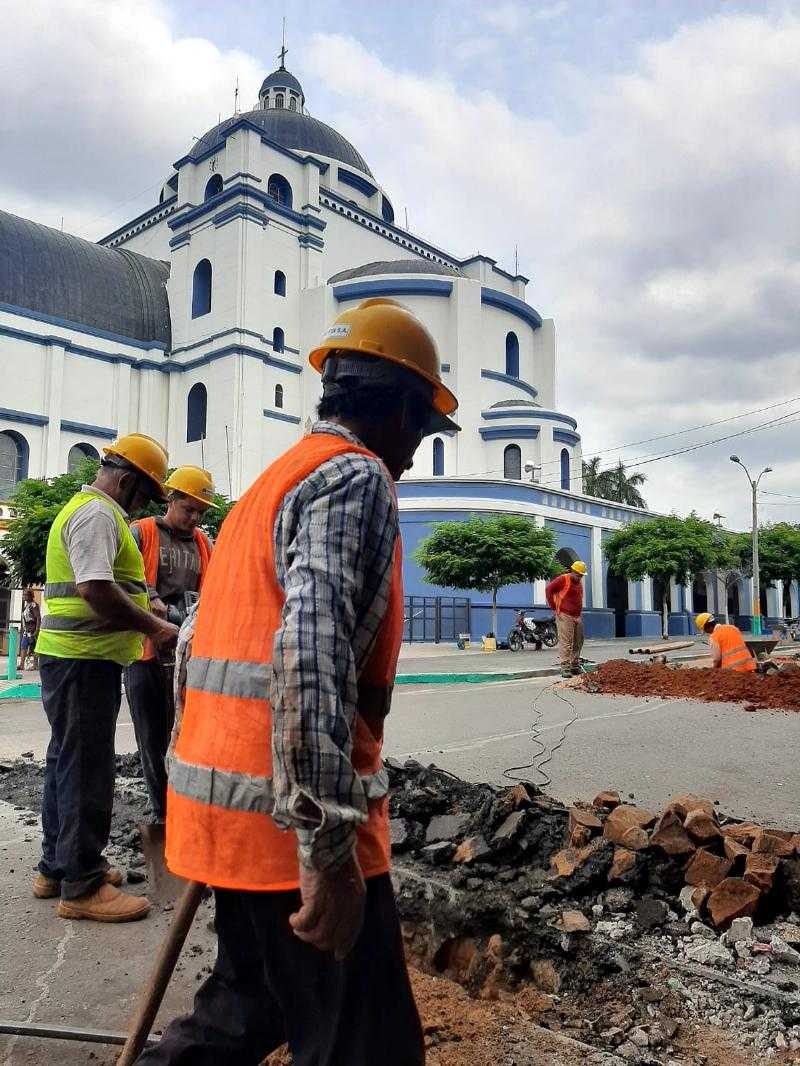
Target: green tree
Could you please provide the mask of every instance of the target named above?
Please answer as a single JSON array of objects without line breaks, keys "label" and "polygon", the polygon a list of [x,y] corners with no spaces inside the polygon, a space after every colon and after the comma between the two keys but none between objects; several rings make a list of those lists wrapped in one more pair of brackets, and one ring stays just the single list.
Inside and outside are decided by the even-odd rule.
[{"label": "green tree", "polygon": [[646,509],[646,503],[639,490],[646,480],[646,476],[640,473],[629,474],[621,459],[613,468],[601,469],[601,458],[596,456],[583,462],[583,487],[585,494],[639,508]]},{"label": "green tree", "polygon": [[438,522],[430,535],[421,542],[415,553],[415,559],[426,571],[425,582],[447,588],[492,592],[492,633],[497,634],[497,590],[505,586],[549,577],[561,571],[554,558],[556,545],[551,529],[536,526],[528,519],[516,516],[497,516],[486,518],[471,516],[468,521]]},{"label": "green tree", "polygon": [[[9,502],[15,513],[5,537],[0,542],[2,553],[9,565],[2,579],[10,588],[44,584],[47,537],[53,522],[64,504],[85,484],[90,484],[96,476],[99,464],[97,460],[86,459],[72,472],[48,480],[26,479],[18,484]],[[218,493],[212,498],[217,507],[208,509],[200,526],[215,540],[220,527],[234,503]],[[164,514],[164,505],[153,503],[132,518]]]},{"label": "green tree", "polygon": [[[761,581],[765,587],[776,581],[788,582],[800,578],[800,527],[789,523],[774,523],[759,528],[759,569]],[[748,575],[752,575],[752,536],[749,532],[731,535],[731,543],[738,557],[739,568]]]},{"label": "green tree", "polygon": [[[666,516],[646,521],[637,521],[616,531],[603,542],[603,549],[611,572],[630,581],[640,581],[646,576],[660,579],[667,586],[672,578],[684,585],[690,576],[709,569],[724,568],[731,562],[731,545],[714,524],[691,515],[684,519],[674,516]],[[665,597],[662,622],[662,635],[667,636],[668,605]]]}]

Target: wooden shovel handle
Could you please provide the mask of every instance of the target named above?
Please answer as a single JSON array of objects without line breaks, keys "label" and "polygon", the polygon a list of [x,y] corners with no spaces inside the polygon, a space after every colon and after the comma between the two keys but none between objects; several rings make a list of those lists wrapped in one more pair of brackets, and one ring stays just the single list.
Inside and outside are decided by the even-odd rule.
[{"label": "wooden shovel handle", "polygon": [[191,881],[187,883],[179,899],[173,920],[163,941],[154,967],[142,992],[139,1004],[130,1025],[127,1039],[116,1066],[132,1066],[143,1049],[160,1006],[206,887],[203,883]]}]

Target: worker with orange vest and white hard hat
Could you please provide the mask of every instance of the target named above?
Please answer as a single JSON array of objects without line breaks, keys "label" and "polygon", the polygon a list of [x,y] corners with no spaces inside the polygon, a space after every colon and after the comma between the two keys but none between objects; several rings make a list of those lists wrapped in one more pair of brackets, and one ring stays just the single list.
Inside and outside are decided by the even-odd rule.
[{"label": "worker with orange vest and white hard hat", "polygon": [[587,573],[586,563],[576,559],[571,565],[569,571],[554,578],[546,587],[546,601],[555,614],[559,640],[561,667],[561,676],[566,678],[580,674],[580,655],[584,641],[584,628],[582,619],[583,601],[583,581]]},{"label": "worker with orange vest and white hard hat", "polygon": [[[185,465],[175,469],[165,482],[164,489],[168,496],[168,507],[163,517],[147,517],[130,523],[131,533],[142,554],[151,610],[160,617],[181,623],[201,588],[211,553],[210,538],[198,527],[206,512],[213,506],[214,488],[211,473],[197,466]],[[165,759],[174,720],[173,671],[170,662],[158,657],[151,641],[146,641],[142,657],[127,667],[123,678],[149,797],[154,828],[165,824],[167,783]],[[164,847],[162,827],[151,832],[150,840]]]},{"label": "worker with orange vest and white hard hat", "polygon": [[712,664],[714,668],[731,670],[737,672],[753,672],[757,670],[757,663],[744,641],[742,634],[738,627],[732,624],[720,624],[710,612],[703,612],[696,617],[695,622],[697,629],[708,634],[712,655]]},{"label": "worker with orange vest and white hard hat", "polygon": [[[404,622],[399,520],[394,484],[408,468],[425,434],[459,430],[449,418],[458,402],[442,381],[436,343],[421,322],[397,301],[373,298],[339,315],[309,359],[323,377],[318,420],[304,437],[266,470],[232,509],[220,531],[199,602],[186,670],[186,689],[177,741],[170,755],[166,857],[173,873],[215,887],[219,955],[212,973],[197,995],[193,1014],[170,1024],[159,1043],[140,1055],[140,1063],[210,1066],[225,1062],[258,1063],[287,1039],[297,1066],[418,1066],[425,1061],[422,1032],[409,981],[389,869],[388,780],[381,753]],[[191,619],[179,641],[179,662]]]}]

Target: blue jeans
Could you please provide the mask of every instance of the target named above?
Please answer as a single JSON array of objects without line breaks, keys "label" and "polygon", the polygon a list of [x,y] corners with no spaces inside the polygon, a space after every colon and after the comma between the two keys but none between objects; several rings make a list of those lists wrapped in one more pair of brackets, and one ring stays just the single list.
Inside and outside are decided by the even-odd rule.
[{"label": "blue jeans", "polygon": [[113,805],[115,773],[115,729],[121,701],[121,666],[107,660],[75,660],[40,655],[40,670],[43,704],[52,731],[47,753],[42,808],[43,856],[38,868],[44,876],[60,881],[62,898],[73,899],[95,891],[103,882],[109,864],[102,853],[108,842]]}]

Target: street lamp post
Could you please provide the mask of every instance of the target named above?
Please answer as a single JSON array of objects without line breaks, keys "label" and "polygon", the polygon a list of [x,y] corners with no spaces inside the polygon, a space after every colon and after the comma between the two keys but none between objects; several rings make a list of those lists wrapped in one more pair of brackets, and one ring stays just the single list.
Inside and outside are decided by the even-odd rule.
[{"label": "street lamp post", "polygon": [[766,474],[772,472],[772,468],[768,467],[764,468],[755,480],[751,476],[747,468],[737,455],[731,455],[730,460],[742,467],[749,481],[752,492],[752,525],[753,585],[753,635],[760,636],[762,632],[761,623],[760,588],[758,544],[758,527],[757,494],[758,486],[762,477]]}]

